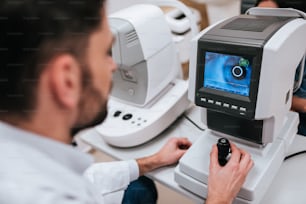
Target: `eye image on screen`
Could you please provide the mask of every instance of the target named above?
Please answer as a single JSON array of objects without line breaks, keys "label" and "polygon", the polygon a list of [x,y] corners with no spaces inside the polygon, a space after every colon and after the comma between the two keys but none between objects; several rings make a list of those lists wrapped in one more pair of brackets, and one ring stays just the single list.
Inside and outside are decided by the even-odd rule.
[{"label": "eye image on screen", "polygon": [[230,55],[211,52],[206,52],[205,57],[205,62],[204,79],[203,86],[206,88],[214,89],[244,96],[249,96],[250,84],[251,79],[252,65],[251,60],[241,56]]}]

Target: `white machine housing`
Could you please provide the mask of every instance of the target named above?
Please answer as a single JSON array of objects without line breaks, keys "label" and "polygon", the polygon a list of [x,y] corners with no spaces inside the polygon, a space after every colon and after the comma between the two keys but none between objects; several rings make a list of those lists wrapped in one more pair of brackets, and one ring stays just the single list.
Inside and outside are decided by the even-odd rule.
[{"label": "white machine housing", "polygon": [[[211,26],[204,30],[192,40],[189,74],[190,79],[189,84],[188,99],[205,108],[203,111],[203,121],[208,127],[206,108],[212,109],[228,114],[232,114],[236,118],[240,117],[255,121],[263,121],[262,128],[262,135],[256,143],[263,145],[272,142],[279,133],[284,123],[285,117],[291,105],[295,71],[292,67],[296,68],[305,54],[305,47],[302,43],[305,35],[305,20],[302,18],[291,19],[283,25],[279,23],[275,23],[265,29],[269,32],[264,39],[255,31],[247,31],[246,27],[246,31],[236,30],[230,30],[228,36],[220,31],[225,32],[224,26],[228,25],[232,22],[247,19],[256,21],[257,16],[249,15],[244,15],[231,18]],[[197,64],[200,50],[198,45],[200,40],[203,36],[207,36],[207,41],[214,40],[217,52],[224,52],[224,47],[227,46],[233,49],[232,53],[245,51],[245,55],[255,55],[247,47],[254,47],[259,50],[256,62],[258,67],[253,66],[253,76],[255,71],[259,74],[256,79],[252,76],[252,82],[255,86],[250,85],[250,94],[256,93],[253,100],[256,104],[250,108],[246,108],[242,105],[222,101],[220,106],[219,101],[199,96],[197,89],[197,78],[199,67]],[[263,9],[280,16],[283,9]],[[235,47],[235,43],[243,46]],[[257,88],[257,93],[252,90]],[[223,108],[229,103],[229,107]],[[250,138],[242,138],[247,141]],[[236,113],[232,112],[237,108]],[[258,80],[257,85],[254,80]],[[215,106],[210,106],[211,102]],[[245,47],[244,51],[241,47]],[[254,70],[255,68],[260,70]],[[216,130],[213,131],[221,132]]]},{"label": "white machine housing", "polygon": [[[237,146],[249,152],[254,162],[254,165],[233,204],[259,204],[282,163],[297,132],[298,121],[298,114],[289,110],[291,103],[295,69],[304,57],[306,49],[305,41],[306,31],[306,19],[304,14],[292,9],[264,9],[254,8],[249,11],[249,15],[242,15],[219,22],[202,31],[192,42],[192,51],[190,63],[189,99],[199,106],[205,107],[202,112],[203,122],[207,124],[208,128],[183,156],[175,170],[175,181],[181,186],[203,198],[207,198],[207,185],[210,159],[209,155],[212,145],[215,145],[220,137],[226,137],[235,142]],[[233,94],[225,94],[218,98],[221,90],[216,90],[217,99],[212,99],[211,95],[203,96],[200,89],[206,85],[203,81],[206,65],[202,54],[206,52],[216,52],[230,54],[236,57],[247,57],[257,55],[255,59],[248,58],[252,64],[252,76],[255,72],[255,78],[250,76],[250,95],[256,93],[256,97],[251,96],[247,102],[254,100],[249,110],[236,104],[230,104]],[[226,127],[239,129],[246,129],[243,134],[254,134],[252,125],[257,126],[261,126],[262,133],[257,139],[239,136],[239,138],[234,134],[228,134],[222,129]],[[265,35],[263,42],[258,30],[269,31],[271,35]],[[239,121],[233,127],[231,122],[223,119],[228,117],[233,121]],[[245,102],[245,96],[237,95],[237,99]],[[250,49],[244,49],[245,46],[255,47],[255,52]],[[210,117],[214,117],[213,122],[220,126],[209,123]],[[230,102],[220,100],[228,97]],[[212,45],[206,42],[212,40]],[[229,33],[234,36],[225,36]],[[212,58],[206,58],[207,62]],[[240,75],[246,78],[248,75]],[[212,124],[214,129],[209,128]],[[226,29],[231,30],[226,33]],[[215,47],[216,43],[220,45]]]},{"label": "white machine housing", "polygon": [[105,121],[96,127],[97,130],[108,144],[119,147],[130,147],[139,145],[148,141],[157,136],[180,116],[190,104],[187,96],[188,82],[182,79],[182,69],[180,64],[177,50],[164,14],[158,6],[150,4],[138,4],[116,12],[109,17],[110,27],[116,38],[112,48],[112,55],[115,61],[118,65],[118,69],[113,76],[114,85],[108,105],[108,115]]},{"label": "white machine housing", "polygon": [[112,56],[118,66],[118,70],[114,74],[113,78],[114,84],[111,95],[115,98],[125,103],[137,106],[143,107],[155,97],[174,79],[179,75],[179,70],[180,64],[177,59],[178,53],[173,42],[171,32],[164,15],[160,8],[156,6],[148,4],[138,4],[119,11],[110,15],[109,18],[110,26],[116,40],[112,48]]},{"label": "white machine housing", "polygon": [[[166,14],[165,14],[167,22],[169,25],[170,29],[172,32],[173,39],[175,43],[178,48],[180,60],[181,63],[186,63],[189,61],[190,49],[190,42],[193,36],[192,28],[190,23],[190,19],[185,15],[183,11],[178,8],[177,9],[173,9],[169,11],[166,11]],[[191,8],[190,9],[192,14],[199,28],[200,28],[201,16],[199,11],[195,9]]]},{"label": "white machine housing", "polygon": [[164,130],[178,117],[183,113],[190,103],[187,97],[188,82],[180,79],[175,79],[167,89],[162,92],[163,96],[157,100],[153,101],[153,105],[147,108],[141,108],[120,102],[116,100],[110,100],[108,106],[108,115],[106,119],[102,124],[97,126],[96,129],[107,143],[119,147],[133,147],[144,143],[159,135]]}]

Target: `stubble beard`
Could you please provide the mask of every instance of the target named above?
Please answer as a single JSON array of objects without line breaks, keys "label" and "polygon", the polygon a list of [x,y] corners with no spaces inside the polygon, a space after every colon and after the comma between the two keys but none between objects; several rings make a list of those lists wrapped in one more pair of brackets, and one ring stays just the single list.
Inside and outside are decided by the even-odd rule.
[{"label": "stubble beard", "polygon": [[85,68],[82,75],[83,79],[83,84],[82,86],[83,88],[78,107],[78,114],[77,119],[75,124],[71,129],[71,135],[72,137],[82,130],[93,127],[100,124],[104,121],[107,116],[107,108],[108,96],[104,96],[100,93],[98,89],[94,87],[94,84],[93,84],[91,75],[88,68]]}]

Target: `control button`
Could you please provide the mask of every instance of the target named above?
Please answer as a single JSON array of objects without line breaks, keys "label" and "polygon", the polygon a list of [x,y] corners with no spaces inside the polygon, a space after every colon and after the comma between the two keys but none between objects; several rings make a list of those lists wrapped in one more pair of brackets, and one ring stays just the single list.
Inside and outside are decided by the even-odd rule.
[{"label": "control button", "polygon": [[121,118],[124,120],[128,120],[132,118],[132,114],[126,114]]},{"label": "control button", "polygon": [[123,80],[134,82],[137,82],[136,75],[134,72],[135,71],[130,70],[126,70],[120,69],[121,76]]},{"label": "control button", "polygon": [[134,89],[129,89],[128,92],[129,95],[132,96],[136,93],[135,92]]},{"label": "control button", "polygon": [[215,104],[219,106],[221,106],[221,102],[220,101],[216,101]]},{"label": "control button", "polygon": [[231,108],[235,110],[239,109],[238,108],[238,106],[234,105],[232,105]]},{"label": "control button", "polygon": [[228,139],[224,138],[220,138],[217,143],[218,153],[218,159],[219,163],[221,166],[225,166],[227,162],[228,158],[229,155],[231,151],[230,142],[229,143]]},{"label": "control button", "polygon": [[244,107],[240,107],[240,111],[246,112],[246,108]]},{"label": "control button", "polygon": [[115,117],[121,116],[119,115],[123,112],[119,111],[114,111],[116,112],[112,115]]},{"label": "control button", "polygon": [[200,99],[202,102],[206,102],[207,101],[206,98],[202,98]]},{"label": "control button", "polygon": [[229,108],[230,107],[229,104],[225,103],[224,102],[223,107]]},{"label": "control button", "polygon": [[208,103],[213,104],[214,102],[215,101],[210,99],[209,98]]}]

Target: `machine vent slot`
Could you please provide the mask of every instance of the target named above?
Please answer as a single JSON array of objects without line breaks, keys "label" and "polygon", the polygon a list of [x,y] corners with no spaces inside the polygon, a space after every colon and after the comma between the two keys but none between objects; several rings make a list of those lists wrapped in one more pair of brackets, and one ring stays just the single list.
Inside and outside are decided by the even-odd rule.
[{"label": "machine vent slot", "polygon": [[276,23],[283,19],[280,17],[266,17],[264,18],[252,19],[242,18],[236,19],[222,27],[221,29],[245,31],[259,32],[263,32],[267,27],[274,23]]},{"label": "machine vent slot", "polygon": [[131,47],[135,45],[139,42],[138,39],[138,38],[137,34],[135,30],[133,30],[131,31],[127,33],[126,33],[125,37],[126,35],[126,40],[128,48],[129,47]]}]

